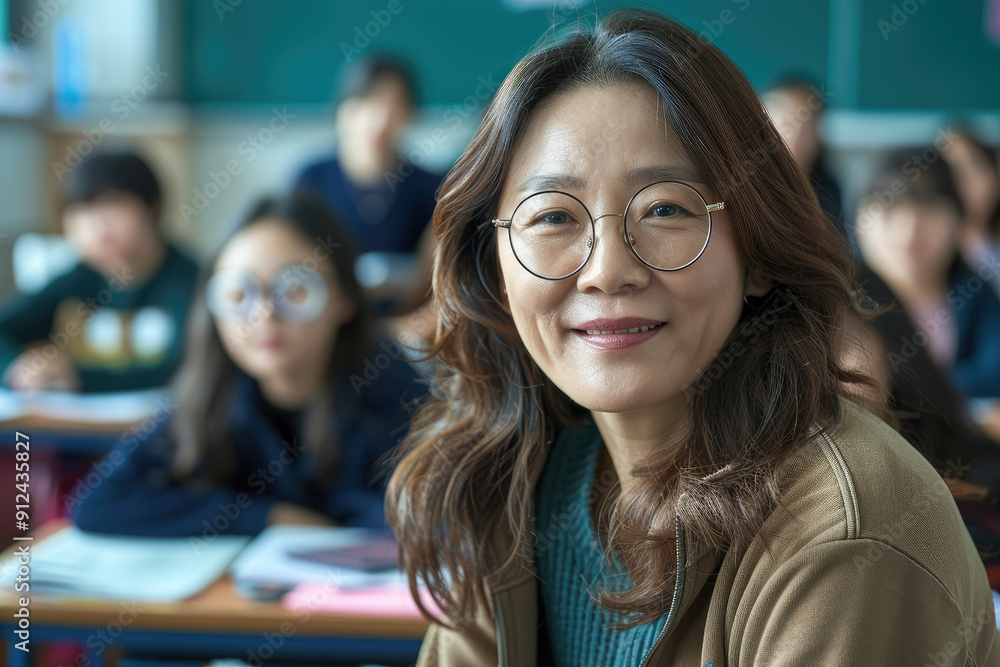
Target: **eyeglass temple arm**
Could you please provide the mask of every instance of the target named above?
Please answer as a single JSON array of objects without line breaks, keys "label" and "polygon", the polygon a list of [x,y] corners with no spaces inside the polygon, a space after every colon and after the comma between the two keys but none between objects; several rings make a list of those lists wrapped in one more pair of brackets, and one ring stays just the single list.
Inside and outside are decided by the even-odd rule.
[{"label": "eyeglass temple arm", "polygon": [[714,204],[707,206],[707,211],[712,212],[723,210],[725,207],[725,202],[724,201]]},{"label": "eyeglass temple arm", "polygon": [[493,219],[491,222],[495,228],[511,228],[511,220]]}]

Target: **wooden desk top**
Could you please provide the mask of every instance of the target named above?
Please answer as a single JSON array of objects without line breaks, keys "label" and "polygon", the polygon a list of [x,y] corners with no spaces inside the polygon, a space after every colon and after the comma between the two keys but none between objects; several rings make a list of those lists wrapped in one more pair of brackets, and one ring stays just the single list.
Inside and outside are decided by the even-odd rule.
[{"label": "wooden desk top", "polygon": [[[427,622],[421,618],[393,618],[338,615],[292,611],[277,602],[262,602],[245,599],[237,593],[231,580],[227,575],[193,598],[174,603],[138,603],[115,601],[59,601],[31,594],[29,607],[32,623],[48,626],[89,627],[106,627],[113,623],[133,629],[173,631],[177,632],[254,634],[279,631],[286,635],[307,636],[353,636],[421,639],[427,628]],[[0,615],[9,619],[17,609],[15,598],[5,591],[0,600]]]},{"label": "wooden desk top", "polygon": [[21,431],[30,436],[56,433],[71,435],[89,435],[117,437],[129,430],[137,423],[133,421],[109,422],[93,422],[69,420],[29,414],[9,420],[0,420],[0,431]]},{"label": "wooden desk top", "polygon": [[[263,602],[246,599],[237,592],[231,578],[224,576],[194,597],[175,603],[140,603],[100,600],[58,600],[28,592],[31,622],[38,625],[72,627],[107,627],[113,623],[132,629],[201,633],[257,634],[267,632],[281,632],[287,636],[340,636],[381,637],[397,639],[420,639],[429,625],[424,618],[352,616],[290,610],[278,602]],[[15,594],[13,590],[0,590],[0,617],[11,619],[18,608],[17,598],[26,594]],[[65,526],[66,522],[50,522],[37,531],[34,545]],[[16,547],[16,543],[3,553],[4,558]]]}]

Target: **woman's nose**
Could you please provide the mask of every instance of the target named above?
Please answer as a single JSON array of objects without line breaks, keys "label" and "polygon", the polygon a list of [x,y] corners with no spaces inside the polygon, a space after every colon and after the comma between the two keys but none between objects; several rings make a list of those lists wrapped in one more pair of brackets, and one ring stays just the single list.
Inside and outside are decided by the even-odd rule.
[{"label": "woman's nose", "polygon": [[618,292],[624,289],[642,289],[650,283],[650,269],[638,259],[629,246],[624,233],[624,217],[620,214],[605,214],[594,218],[594,237],[591,255],[578,276],[577,286],[580,291],[595,289],[609,294]]}]

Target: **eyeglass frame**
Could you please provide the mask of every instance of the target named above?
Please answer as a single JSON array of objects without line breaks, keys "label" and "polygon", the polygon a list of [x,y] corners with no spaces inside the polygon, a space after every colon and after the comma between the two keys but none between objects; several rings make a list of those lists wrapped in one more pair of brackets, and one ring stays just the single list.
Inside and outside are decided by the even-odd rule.
[{"label": "eyeglass frame", "polygon": [[[700,258],[706,250],[711,238],[712,228],[712,212],[724,210],[725,200],[710,205],[698,189],[684,182],[667,180],[647,184],[635,192],[630,198],[622,213],[609,213],[594,217],[587,206],[577,197],[561,190],[544,190],[532,193],[523,198],[513,210],[510,219],[492,218],[491,223],[495,229],[503,228],[508,229],[508,237],[512,252],[523,268],[533,275],[542,279],[554,281],[566,279],[580,272],[591,259],[596,241],[596,221],[605,217],[621,217],[623,221],[623,240],[634,256],[647,267],[662,272],[674,272],[688,267]],[[675,184],[682,185],[694,191],[705,205],[709,218],[708,234],[701,249],[693,259],[679,267],[666,269],[655,266],[643,259],[634,248],[634,238],[630,241],[626,226],[627,220],[626,215],[636,197],[646,189],[663,184]],[[587,257],[574,271],[563,276],[554,278],[540,275],[527,267],[518,255],[513,243],[513,236],[511,232],[512,221],[517,211],[529,198],[545,194],[558,194],[567,196],[579,203],[590,219],[592,232]]]}]

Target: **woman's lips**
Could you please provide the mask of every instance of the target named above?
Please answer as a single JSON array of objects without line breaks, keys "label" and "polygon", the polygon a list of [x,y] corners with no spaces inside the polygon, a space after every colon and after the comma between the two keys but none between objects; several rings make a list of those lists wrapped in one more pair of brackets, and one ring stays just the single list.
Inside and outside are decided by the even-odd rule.
[{"label": "woman's lips", "polygon": [[667,323],[653,320],[637,318],[628,318],[616,320],[593,320],[582,323],[573,329],[572,333],[585,344],[596,349],[607,350],[628,348],[642,343],[656,336]]}]

